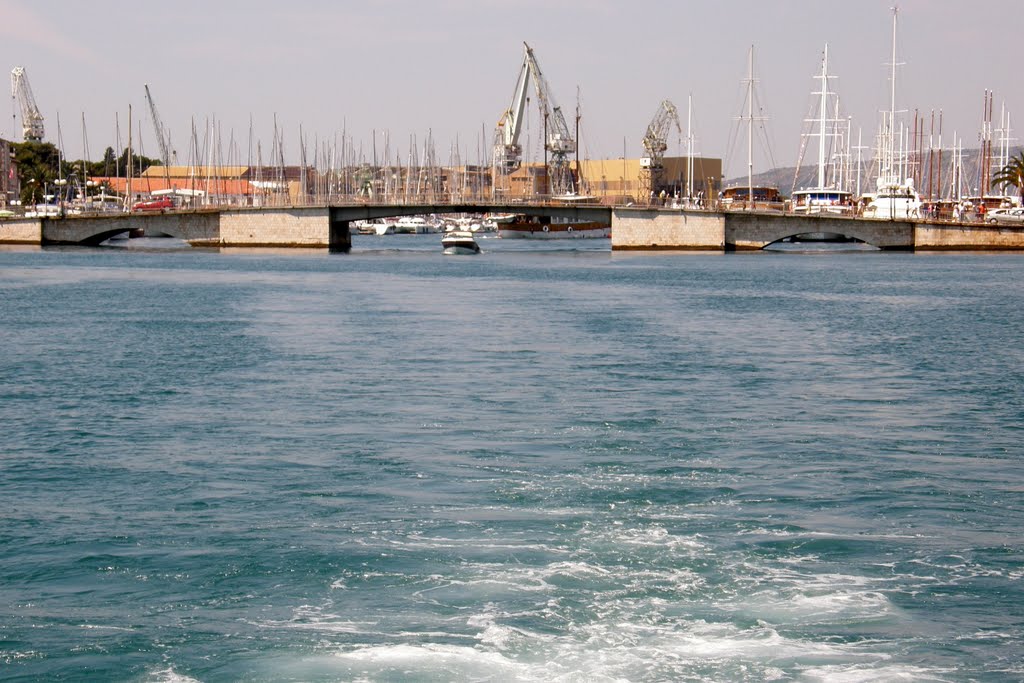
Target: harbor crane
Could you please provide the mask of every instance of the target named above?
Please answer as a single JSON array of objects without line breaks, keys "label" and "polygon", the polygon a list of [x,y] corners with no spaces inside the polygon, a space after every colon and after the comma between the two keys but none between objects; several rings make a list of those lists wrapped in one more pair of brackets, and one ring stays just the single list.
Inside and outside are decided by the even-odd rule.
[{"label": "harbor crane", "polygon": [[494,166],[501,175],[507,175],[518,169],[522,162],[522,148],[519,142],[528,100],[529,85],[532,80],[543,122],[545,151],[552,156],[548,164],[549,192],[554,195],[569,195],[575,193],[575,180],[569,164],[568,156],[576,151],[576,141],[566,122],[561,109],[556,103],[547,82],[542,73],[531,48],[524,41],[525,55],[511,103],[499,120],[495,131],[494,148]]},{"label": "harbor crane", "polygon": [[23,136],[24,141],[42,141],[44,133],[43,117],[35,101],[24,67],[18,66],[11,70],[11,83],[12,99],[17,99],[21,109]]},{"label": "harbor crane", "polygon": [[159,146],[163,164],[166,170],[171,165],[173,156],[173,162],[176,163],[176,154],[171,148],[169,132],[165,131],[156,106],[150,92],[149,85],[145,83],[145,90],[147,102],[149,107],[152,121]]},{"label": "harbor crane", "polygon": [[673,126],[682,136],[682,129],[675,105],[667,99],[662,101],[655,115],[647,127],[643,140],[645,155],[640,161],[640,184],[641,198],[645,199],[662,189],[664,182],[664,154],[668,148],[667,140]]}]

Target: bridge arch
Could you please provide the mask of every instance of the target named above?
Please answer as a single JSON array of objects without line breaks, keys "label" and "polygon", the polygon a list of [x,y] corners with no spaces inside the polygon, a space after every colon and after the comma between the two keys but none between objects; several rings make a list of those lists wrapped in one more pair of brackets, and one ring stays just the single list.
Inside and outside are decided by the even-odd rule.
[{"label": "bridge arch", "polygon": [[742,250],[758,250],[798,235],[821,233],[842,235],[882,250],[912,249],[914,242],[914,224],[910,222],[880,220],[824,215],[815,216],[757,213],[726,212],[725,217],[725,241],[727,249]]}]

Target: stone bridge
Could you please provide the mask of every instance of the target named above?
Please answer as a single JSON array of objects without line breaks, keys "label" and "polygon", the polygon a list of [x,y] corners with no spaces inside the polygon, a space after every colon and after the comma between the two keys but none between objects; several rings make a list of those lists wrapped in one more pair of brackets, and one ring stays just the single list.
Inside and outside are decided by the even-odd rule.
[{"label": "stone bridge", "polygon": [[108,216],[72,216],[61,219],[0,220],[0,243],[43,244],[97,244],[116,234],[141,228],[147,235],[164,234],[182,239],[196,246],[237,247],[304,247],[346,252],[351,248],[351,221],[410,215],[469,213],[510,213],[567,218],[571,220],[608,222],[612,227],[611,250],[757,250],[797,234],[832,233],[844,235],[884,250],[1024,249],[1024,228],[1003,225],[897,221],[821,215],[782,214],[762,212],[720,212],[657,208],[538,203],[357,204],[351,205],[217,209],[146,214],[116,214]]},{"label": "stone bridge", "polygon": [[195,246],[242,247],[293,247],[326,248],[336,251],[348,251],[351,247],[351,221],[411,215],[470,213],[508,213],[560,217],[581,221],[590,220],[612,223],[611,207],[505,203],[361,204],[308,207],[255,207],[161,212],[152,214],[136,213],[34,219],[8,222],[22,226],[8,241],[0,230],[0,241],[26,242],[26,235],[32,235],[32,225],[39,226],[39,243],[95,245],[123,232],[141,230],[147,235],[166,235],[184,240]]},{"label": "stone bridge", "polygon": [[823,214],[781,214],[746,212],[728,212],[724,214],[725,220],[725,244],[727,249],[744,250],[757,250],[796,235],[812,233],[826,233],[843,235],[883,250],[912,250],[914,246],[915,223],[910,221],[893,221],[878,219],[864,219]]}]

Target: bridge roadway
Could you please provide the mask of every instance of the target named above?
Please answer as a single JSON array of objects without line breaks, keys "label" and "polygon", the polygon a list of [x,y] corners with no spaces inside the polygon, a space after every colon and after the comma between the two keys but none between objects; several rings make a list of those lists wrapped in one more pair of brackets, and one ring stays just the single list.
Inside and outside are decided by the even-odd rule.
[{"label": "bridge roadway", "polygon": [[124,231],[142,229],[147,235],[164,234],[182,239],[196,246],[237,247],[309,247],[344,252],[351,250],[351,222],[409,215],[471,213],[507,213],[564,218],[576,221],[602,221],[612,225],[611,250],[756,250],[796,234],[836,232],[885,250],[964,249],[1024,249],[1024,229],[1003,225],[939,223],[848,218],[836,216],[743,212],[704,211],[643,207],[507,202],[499,203],[344,204],[309,207],[222,208],[147,214],[135,213],[0,221],[0,243],[55,244],[95,244]]}]

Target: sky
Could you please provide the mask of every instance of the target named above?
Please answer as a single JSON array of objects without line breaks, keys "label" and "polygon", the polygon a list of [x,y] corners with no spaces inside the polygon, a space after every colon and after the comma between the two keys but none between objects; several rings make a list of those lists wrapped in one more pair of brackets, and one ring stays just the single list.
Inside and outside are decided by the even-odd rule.
[{"label": "sky", "polygon": [[[160,157],[143,86],[148,85],[181,164],[186,163],[195,125],[197,146],[218,147],[225,162],[233,138],[238,162],[249,163],[250,131],[268,163],[276,124],[289,164],[343,140],[366,158],[407,158],[414,144],[420,156],[429,137],[439,164],[485,162],[498,118],[510,103],[523,58],[523,42],[528,43],[571,126],[579,104],[581,159],[642,157],[642,135],[665,98],[677,105],[685,135],[689,100],[696,153],[726,160],[726,178],[747,172],[746,121],[742,121],[749,53],[753,51],[758,127],[764,129],[754,146],[754,172],[796,163],[824,46],[828,46],[832,84],[855,137],[871,147],[881,111],[889,108],[893,0],[631,0],[361,0],[217,1],[177,0],[170,2],[0,0],[0,54],[6,68],[24,67],[46,126],[46,140],[62,144],[66,157],[100,159],[106,147],[124,148],[131,105],[135,147],[150,157]],[[1024,130],[1024,91],[1021,86],[1019,36],[1024,24],[1022,0],[900,0],[897,27],[897,105],[910,125],[915,110],[929,122],[942,111],[943,145],[949,147],[955,130],[966,148],[977,147],[986,90],[994,91],[995,129],[1005,105],[1012,127],[1018,112]],[[533,112],[522,135],[529,156],[538,159],[543,125]],[[0,136],[20,141],[20,120],[13,97]],[[667,155],[685,155],[684,136],[674,130]]]}]

